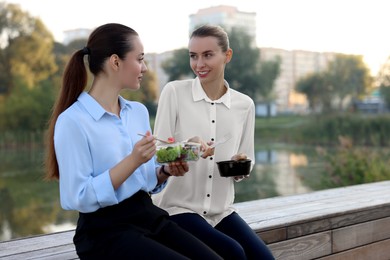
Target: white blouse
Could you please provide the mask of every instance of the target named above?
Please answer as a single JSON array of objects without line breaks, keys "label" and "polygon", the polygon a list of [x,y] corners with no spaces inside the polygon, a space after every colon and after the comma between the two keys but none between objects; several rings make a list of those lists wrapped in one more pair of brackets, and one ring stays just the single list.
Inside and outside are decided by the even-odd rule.
[{"label": "white blouse", "polygon": [[170,177],[166,188],[158,194],[151,195],[156,205],[168,211],[170,215],[182,213],[197,213],[205,218],[211,225],[215,226],[225,217],[235,211],[233,206],[234,198],[234,179],[230,177],[220,177],[216,162],[229,159],[237,153],[245,153],[252,161],[252,168],[255,162],[254,151],[254,136],[255,108],[253,100],[248,96],[230,88],[225,80],[227,91],[220,99],[212,101],[208,98],[203,89],[198,78],[169,82],[163,89],[160,96],[154,128],[154,134],[159,138],[166,139],[173,136],[177,141],[185,140],[195,136],[200,136],[203,140],[215,142],[229,132],[234,136],[228,141],[216,147],[214,156],[189,163],[190,170],[182,177]]}]

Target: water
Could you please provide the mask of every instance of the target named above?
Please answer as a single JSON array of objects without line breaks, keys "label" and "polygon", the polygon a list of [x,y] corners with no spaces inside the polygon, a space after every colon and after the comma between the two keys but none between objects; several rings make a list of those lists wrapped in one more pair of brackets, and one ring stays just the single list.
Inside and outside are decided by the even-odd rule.
[{"label": "water", "polygon": [[[8,240],[14,238],[73,229],[77,220],[77,212],[61,210],[59,201],[58,182],[46,182],[42,180],[43,171],[42,166],[42,150],[38,149],[0,151],[0,240]],[[282,145],[269,148],[259,148],[256,152],[256,164],[250,178],[236,184],[236,202],[246,201],[279,196],[284,196],[309,192],[313,190],[312,184],[318,182],[321,168],[321,164],[313,154],[314,148],[289,147]]]}]

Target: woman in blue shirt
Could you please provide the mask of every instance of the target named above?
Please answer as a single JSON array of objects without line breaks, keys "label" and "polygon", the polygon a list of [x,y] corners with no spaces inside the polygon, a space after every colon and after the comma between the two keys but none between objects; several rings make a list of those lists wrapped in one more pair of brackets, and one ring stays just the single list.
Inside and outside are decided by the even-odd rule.
[{"label": "woman in blue shirt", "polygon": [[[62,86],[50,120],[47,165],[49,178],[59,179],[61,205],[65,210],[79,210],[79,218],[74,239],[77,253],[81,259],[220,259],[217,255],[203,243],[171,221],[165,211],[153,205],[150,195],[163,189],[169,176],[183,176],[188,170],[188,164],[184,163],[162,167],[156,164],[154,158],[156,147],[154,138],[151,134],[148,111],[143,104],[126,100],[118,94],[123,89],[138,90],[144,73],[148,70],[144,61],[144,52],[142,43],[137,33],[132,29],[124,25],[111,23],[100,26],[92,32],[85,47],[75,52],[68,63],[64,73]],[[83,62],[86,55],[90,71],[94,76],[91,86],[86,92],[87,71]],[[142,138],[137,133],[142,133],[147,136]]]}]

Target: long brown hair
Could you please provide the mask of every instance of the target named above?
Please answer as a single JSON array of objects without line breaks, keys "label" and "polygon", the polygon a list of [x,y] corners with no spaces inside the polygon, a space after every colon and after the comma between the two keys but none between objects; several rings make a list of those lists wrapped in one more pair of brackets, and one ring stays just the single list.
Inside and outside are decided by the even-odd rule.
[{"label": "long brown hair", "polygon": [[111,55],[116,54],[120,59],[124,59],[126,54],[133,50],[131,36],[138,36],[137,32],[126,26],[114,23],[109,23],[96,28],[89,37],[86,47],[73,53],[65,69],[62,81],[62,84],[59,95],[53,107],[52,114],[49,120],[46,142],[46,158],[45,162],[46,172],[46,179],[59,179],[59,173],[58,164],[55,152],[54,143],[54,136],[55,126],[58,116],[75,102],[80,94],[84,91],[87,83],[87,71],[84,62],[84,56],[87,55],[88,59],[88,67],[92,74],[96,76],[103,71],[104,63]]}]

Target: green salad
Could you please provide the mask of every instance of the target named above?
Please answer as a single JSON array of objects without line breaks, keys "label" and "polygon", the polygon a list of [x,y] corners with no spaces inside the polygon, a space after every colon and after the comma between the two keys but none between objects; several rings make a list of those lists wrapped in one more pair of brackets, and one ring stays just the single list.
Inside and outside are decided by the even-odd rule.
[{"label": "green salad", "polygon": [[178,161],[191,161],[198,160],[199,156],[199,145],[187,144],[179,144],[175,145],[171,145],[164,147],[160,147],[157,152],[156,154],[157,158],[157,162],[162,163],[168,163]]}]

